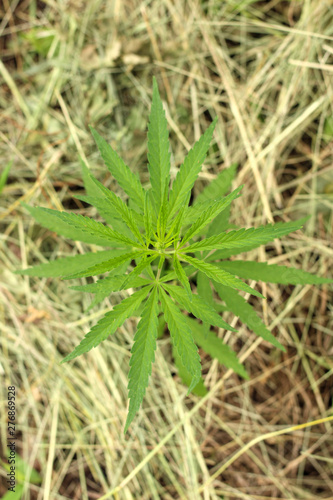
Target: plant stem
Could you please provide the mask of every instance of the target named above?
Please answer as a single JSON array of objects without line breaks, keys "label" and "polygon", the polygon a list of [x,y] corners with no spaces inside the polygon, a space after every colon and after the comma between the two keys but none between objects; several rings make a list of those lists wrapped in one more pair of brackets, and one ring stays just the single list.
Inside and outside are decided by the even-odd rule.
[{"label": "plant stem", "polygon": [[[161,275],[161,274],[165,259],[163,255],[160,257],[160,261],[158,269],[156,276],[156,281],[157,283],[159,279]],[[162,266],[161,264],[162,261]]]},{"label": "plant stem", "polygon": [[156,276],[156,280],[158,283],[158,281],[160,277],[162,268],[159,268]]}]

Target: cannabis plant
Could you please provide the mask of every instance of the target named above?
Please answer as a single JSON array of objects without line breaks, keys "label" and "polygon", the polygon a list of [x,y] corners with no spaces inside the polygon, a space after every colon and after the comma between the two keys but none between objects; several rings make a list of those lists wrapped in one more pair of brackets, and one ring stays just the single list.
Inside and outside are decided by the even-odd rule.
[{"label": "cannabis plant", "polygon": [[[148,129],[148,165],[151,185],[144,189],[138,178],[104,139],[91,127],[91,131],[106,166],[128,197],[124,199],[107,188],[92,175],[81,158],[86,195],[75,197],[96,207],[108,225],[82,215],[44,208],[26,207],[32,216],[42,225],[66,237],[110,249],[61,259],[18,272],[26,275],[44,277],[62,277],[68,280],[109,274],[95,282],[70,288],[95,294],[92,307],[112,293],[130,289],[128,297],[116,304],[85,336],[81,342],[63,361],[69,361],[87,352],[116,332],[126,319],[137,315],[139,319],[131,353],[128,390],[130,402],[125,428],[126,432],[143,400],[151,372],[158,335],[163,333],[166,323],[170,334],[175,362],[183,381],[189,385],[188,394],[192,391],[202,394],[205,390],[201,377],[201,364],[197,345],[242,377],[248,377],[245,369],[229,346],[223,343],[211,326],[236,332],[222,317],[221,312],[230,311],[248,325],[256,334],[280,349],[285,349],[266,327],[250,305],[237,291],[242,291],[263,299],[261,293],[239,278],[285,284],[318,284],[330,281],[297,269],[243,260],[227,260],[232,256],[253,249],[301,228],[306,219],[247,229],[236,229],[228,223],[231,202],[240,196],[241,186],[229,193],[236,170],[235,164],[225,170],[190,203],[192,189],[207,155],[216,122],[216,118],[187,155],[170,186],[170,156],[167,123],[155,79]],[[181,311],[186,311],[203,323],[200,323]],[[221,300],[215,301],[213,288]]]}]

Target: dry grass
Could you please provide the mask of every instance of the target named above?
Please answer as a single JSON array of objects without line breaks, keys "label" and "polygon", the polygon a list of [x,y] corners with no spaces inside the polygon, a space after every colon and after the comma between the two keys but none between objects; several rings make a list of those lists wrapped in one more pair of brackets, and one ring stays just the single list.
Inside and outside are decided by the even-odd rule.
[{"label": "dry grass", "polygon": [[[333,499],[333,431],[329,421],[297,430],[289,428],[332,415],[333,336],[332,291],[329,287],[262,285],[266,302],[255,302],[267,325],[288,348],[283,354],[261,342],[241,324],[237,336],[220,332],[244,360],[252,379],[245,382],[204,355],[202,360],[208,394],[205,398],[185,397],[186,389],[174,374],[168,337],[161,339],[144,406],[125,438],[122,432],[126,414],[128,361],[135,323],[131,320],[99,348],[67,365],[58,364],[110,305],[108,301],[87,316],[82,314],[90,299],[67,289],[67,284],[57,279],[31,279],[12,274],[13,270],[60,256],[84,252],[89,247],[67,241],[35,224],[20,206],[20,202],[93,214],[71,198],[74,192],[83,188],[77,153],[85,155],[95,174],[109,187],[115,187],[99,160],[86,125],[94,124],[147,183],[145,136],[153,73],[158,78],[171,132],[173,176],[189,146],[201,135],[214,115],[219,116],[215,143],[196,188],[196,193],[224,167],[238,161],[237,185],[246,183],[233,215],[234,224],[247,226],[312,214],[303,234],[293,235],[267,248],[252,252],[250,257],[272,263],[288,264],[328,277],[332,263],[333,126],[332,122],[333,14],[330,0],[256,2],[252,0],[171,2],[52,0],[2,1],[0,82],[1,136],[0,150],[3,167],[13,158],[9,180],[0,197],[0,239],[1,415],[1,441],[4,453],[6,441],[6,386],[14,384],[17,388],[18,445],[21,456],[42,474],[42,485],[26,485],[22,499],[205,499]],[[229,459],[241,449],[236,462]]]}]

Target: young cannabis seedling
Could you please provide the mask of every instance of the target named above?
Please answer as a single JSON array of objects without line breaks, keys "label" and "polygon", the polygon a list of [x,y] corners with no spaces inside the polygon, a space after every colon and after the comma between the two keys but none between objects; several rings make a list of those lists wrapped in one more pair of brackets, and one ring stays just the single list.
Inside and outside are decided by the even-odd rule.
[{"label": "young cannabis seedling", "polygon": [[[170,332],[175,361],[182,379],[189,385],[188,394],[192,391],[202,394],[205,390],[201,377],[201,367],[198,346],[243,377],[247,377],[247,373],[233,351],[219,339],[210,326],[236,331],[221,318],[220,311],[231,311],[249,326],[256,334],[280,349],[285,350],[265,326],[252,307],[238,294],[238,290],[263,298],[261,294],[238,278],[285,284],[319,284],[331,281],[297,269],[243,260],[227,260],[231,256],[250,250],[301,228],[306,219],[248,229],[229,230],[228,219],[231,202],[240,196],[242,185],[227,195],[236,172],[234,165],[224,171],[198,196],[193,205],[189,206],[191,191],[205,159],[212,139],[216,118],[189,152],[170,187],[170,159],[167,123],[156,82],[154,78],[152,103],[148,129],[148,164],[151,188],[144,190],[138,178],[104,139],[91,127],[91,131],[106,166],[129,198],[127,203],[94,178],[81,159],[85,187],[88,195],[76,197],[95,206],[108,225],[84,216],[43,208],[26,207],[32,216],[42,225],[66,237],[111,249],[62,259],[18,272],[26,275],[44,277],[84,278],[108,273],[108,276],[93,283],[70,288],[95,294],[94,306],[115,291],[136,288],[135,292],[116,305],[89,331],[81,342],[63,361],[68,361],[87,352],[116,332],[126,319],[135,316],[140,317],[131,353],[128,390],[130,402],[125,428],[126,432],[143,400],[151,372],[158,334],[165,321]],[[222,302],[222,306],[214,302],[212,284]],[[200,320],[202,324],[183,314],[184,309]],[[195,274],[197,285],[191,280]]]}]

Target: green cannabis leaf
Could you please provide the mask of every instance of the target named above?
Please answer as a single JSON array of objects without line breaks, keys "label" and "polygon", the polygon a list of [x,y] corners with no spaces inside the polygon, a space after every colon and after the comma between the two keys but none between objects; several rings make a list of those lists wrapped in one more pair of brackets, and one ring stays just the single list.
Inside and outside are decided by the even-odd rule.
[{"label": "green cannabis leaf", "polygon": [[[295,268],[241,260],[225,260],[230,257],[250,250],[302,228],[306,219],[246,229],[236,229],[229,225],[230,204],[240,196],[242,185],[228,194],[236,174],[237,164],[225,169],[199,195],[190,206],[191,192],[208,152],[217,120],[216,117],[206,131],[189,152],[170,187],[170,149],[167,122],[157,84],[154,78],[152,103],[148,128],[148,166],[151,188],[144,189],[139,179],[94,128],[90,129],[105,165],[123,190],[122,197],[118,196],[93,177],[84,161],[80,158],[84,183],[87,195],[76,196],[95,207],[107,224],[78,214],[24,205],[31,215],[43,226],[65,237],[109,249],[83,255],[71,256],[16,272],[29,276],[46,277],[61,277],[65,280],[105,275],[93,283],[70,286],[75,290],[95,294],[90,309],[112,293],[130,289],[128,297],[118,303],[97,322],[78,345],[61,362],[69,361],[89,351],[113,334],[129,317],[138,316],[139,320],[131,352],[128,390],[130,403],[125,427],[127,431],[143,401],[154,361],[158,335],[167,323],[170,334],[175,364],[181,378],[188,386],[188,393],[205,394],[198,347],[244,378],[249,378],[245,368],[239,361],[235,352],[216,335],[216,328],[237,331],[222,318],[220,311],[229,311],[240,319],[257,335],[283,351],[283,346],[272,334],[251,306],[238,291],[243,291],[262,298],[261,292],[247,285],[242,279],[267,281],[282,284],[321,284],[333,282]],[[215,302],[214,290],[223,303],[222,307]],[[186,315],[185,310],[203,323]]]},{"label": "green cannabis leaf", "polygon": [[131,351],[132,355],[130,361],[129,384],[128,384],[130,403],[129,410],[125,427],[126,432],[136,413],[140,407],[143,400],[151,371],[151,367],[154,360],[154,355],[156,347],[156,343],[158,320],[158,291],[155,285],[146,303],[142,313],[134,339],[134,343]]}]

